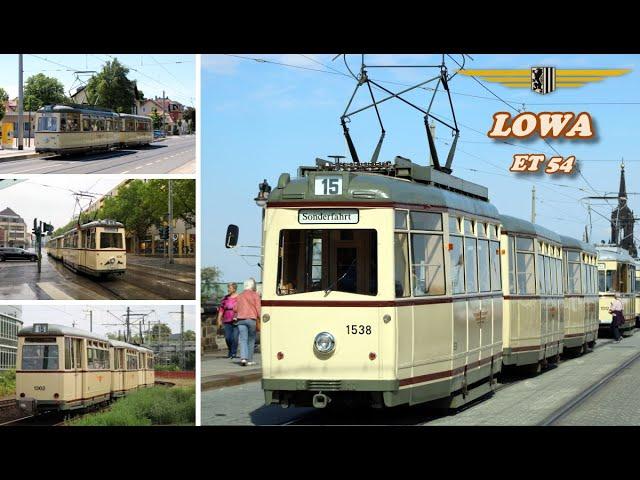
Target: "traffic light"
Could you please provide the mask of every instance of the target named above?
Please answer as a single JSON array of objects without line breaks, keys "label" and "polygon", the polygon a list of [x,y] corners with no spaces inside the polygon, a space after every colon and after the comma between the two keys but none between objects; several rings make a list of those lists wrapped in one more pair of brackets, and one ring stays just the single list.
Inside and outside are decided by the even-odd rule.
[{"label": "traffic light", "polygon": [[169,237],[169,227],[167,226],[163,226],[159,227],[159,235],[162,240],[167,240]]},{"label": "traffic light", "polygon": [[54,230],[54,228],[51,224],[43,223],[43,230],[45,234],[52,234]]}]

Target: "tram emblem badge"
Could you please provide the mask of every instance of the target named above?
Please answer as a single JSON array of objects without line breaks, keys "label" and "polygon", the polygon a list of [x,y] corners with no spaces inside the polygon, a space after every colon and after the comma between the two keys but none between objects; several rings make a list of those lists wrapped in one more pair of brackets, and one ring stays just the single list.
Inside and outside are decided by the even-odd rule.
[{"label": "tram emblem badge", "polygon": [[481,309],[473,313],[473,315],[476,321],[480,327],[482,327],[488,315],[488,311]]},{"label": "tram emblem badge", "polygon": [[556,87],[556,67],[531,67],[531,89],[535,92],[544,95],[555,91]]}]

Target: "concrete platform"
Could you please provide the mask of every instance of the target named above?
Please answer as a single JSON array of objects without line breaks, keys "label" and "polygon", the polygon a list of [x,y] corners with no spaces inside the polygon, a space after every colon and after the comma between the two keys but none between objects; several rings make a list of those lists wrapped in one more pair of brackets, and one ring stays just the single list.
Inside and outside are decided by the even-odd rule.
[{"label": "concrete platform", "polygon": [[201,386],[202,390],[207,390],[257,381],[262,378],[261,353],[254,353],[253,361],[258,363],[256,366],[241,367],[239,359],[230,359],[226,358],[228,350],[221,350],[214,354],[208,354],[203,356],[201,364]]}]

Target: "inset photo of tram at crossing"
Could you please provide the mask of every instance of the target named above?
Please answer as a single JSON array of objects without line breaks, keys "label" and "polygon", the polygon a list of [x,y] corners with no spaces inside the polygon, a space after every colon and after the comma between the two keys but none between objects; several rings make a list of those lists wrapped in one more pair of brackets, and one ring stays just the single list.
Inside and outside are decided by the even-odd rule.
[{"label": "inset photo of tram at crossing", "polygon": [[[203,138],[224,138],[224,142],[203,142],[203,185],[203,215],[218,221],[203,223],[201,418],[203,425],[640,425],[636,397],[640,383],[640,275],[633,207],[639,187],[636,142],[615,132],[632,124],[633,109],[610,106],[634,97],[640,76],[632,67],[638,56],[540,55],[322,55],[207,55],[202,57]],[[562,142],[557,127],[536,133],[532,121],[514,122],[494,139],[488,133],[498,114],[512,116],[574,108],[581,113],[592,94],[613,103],[589,107],[589,123],[575,124]],[[537,174],[530,161],[535,151],[537,163],[551,159]],[[261,125],[247,140],[246,125]],[[240,175],[228,167],[243,159]],[[575,113],[561,118],[565,129]]]},{"label": "inset photo of tram at crossing", "polygon": [[34,54],[0,54],[0,173],[17,174],[78,174],[82,173],[139,174],[196,174],[196,142],[195,55],[180,55]]},{"label": "inset photo of tram at crossing", "polygon": [[156,306],[126,306],[114,303],[108,306],[83,305],[78,303],[50,306],[0,305],[0,426],[108,426],[195,425],[195,312],[193,307],[179,304]]},{"label": "inset photo of tram at crossing", "polygon": [[194,179],[137,179],[83,175],[70,182],[68,177],[42,177],[0,180],[0,300],[194,300],[196,292],[196,192]]}]

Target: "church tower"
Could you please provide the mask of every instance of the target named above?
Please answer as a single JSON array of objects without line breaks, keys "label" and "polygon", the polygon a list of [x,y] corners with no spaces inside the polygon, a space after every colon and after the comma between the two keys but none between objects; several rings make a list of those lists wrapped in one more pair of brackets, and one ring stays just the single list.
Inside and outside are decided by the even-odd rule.
[{"label": "church tower", "polygon": [[634,218],[633,211],[628,207],[625,178],[624,163],[621,163],[621,171],[619,191],[619,202],[617,208],[611,213],[611,243],[616,244],[627,250],[632,257],[637,257],[637,251],[634,240]]}]

